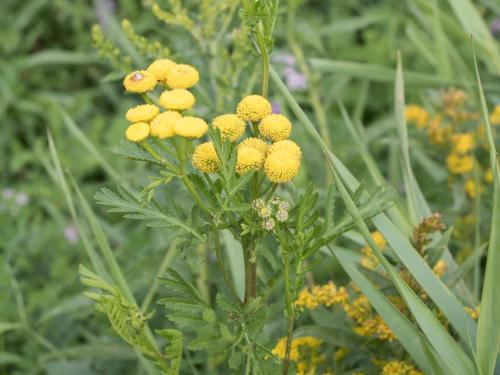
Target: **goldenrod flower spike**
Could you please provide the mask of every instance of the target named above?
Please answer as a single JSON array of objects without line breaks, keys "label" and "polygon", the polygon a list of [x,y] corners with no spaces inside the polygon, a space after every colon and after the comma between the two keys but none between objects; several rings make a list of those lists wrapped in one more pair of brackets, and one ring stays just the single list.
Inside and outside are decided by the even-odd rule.
[{"label": "goldenrod flower spike", "polygon": [[464,154],[470,151],[471,151],[474,146],[474,138],[472,134],[470,133],[461,133],[457,134],[453,134],[452,136],[452,140],[454,147],[454,151],[460,154]]},{"label": "goldenrod flower spike", "polygon": [[131,108],[127,111],[125,116],[128,121],[133,122],[147,122],[151,121],[154,117],[158,115],[160,109],[156,106],[151,104],[145,104],[143,105],[139,105],[135,107]]},{"label": "goldenrod flower spike", "polygon": [[268,100],[263,97],[259,95],[249,95],[251,96],[244,97],[239,103],[236,110],[237,114],[244,120],[246,120],[254,122],[258,121],[272,113],[272,109],[271,104]]},{"label": "goldenrod flower spike", "polygon": [[175,134],[187,138],[194,138],[192,139],[201,138],[208,130],[208,124],[203,119],[196,117],[187,116],[181,118],[175,122],[174,130]]},{"label": "goldenrod flower spike", "polygon": [[213,119],[212,123],[213,127],[219,130],[223,139],[228,138],[232,142],[234,142],[242,136],[245,130],[245,123],[240,117],[235,114],[223,114]]},{"label": "goldenrod flower spike", "polygon": [[169,59],[165,58],[166,59],[158,59],[153,62],[147,69],[147,71],[153,74],[159,83],[160,82],[166,84],[167,77],[170,71],[176,64],[175,62]]},{"label": "goldenrod flower spike", "polygon": [[150,132],[150,128],[148,124],[144,122],[139,122],[129,126],[126,131],[126,137],[129,141],[134,142],[140,142],[144,140],[149,136]]},{"label": "goldenrod flower spike", "polygon": [[259,130],[262,135],[266,138],[274,142],[285,140],[289,138],[292,128],[291,122],[284,116],[280,114],[272,114],[267,116],[262,119],[259,125]]},{"label": "goldenrod flower spike", "polygon": [[290,140],[282,140],[284,141],[279,141],[272,144],[268,149],[268,153],[271,154],[278,151],[286,151],[294,155],[298,158],[300,159],[302,154],[300,147],[294,142]]},{"label": "goldenrod flower spike", "polygon": [[191,108],[195,103],[195,98],[193,94],[187,90],[183,89],[176,89],[172,90],[167,90],[162,93],[159,99],[160,104],[167,109],[172,110],[185,110]]},{"label": "goldenrod flower spike", "polygon": [[140,93],[144,93],[150,91],[154,89],[157,83],[155,76],[151,73],[147,71],[143,70],[139,70],[131,73],[126,76],[123,82],[125,89],[129,92]]},{"label": "goldenrod flower spike", "polygon": [[264,163],[264,167],[265,173],[268,178],[271,182],[278,183],[283,183],[291,181],[297,174],[300,166],[300,159],[293,154],[287,151],[278,151],[268,155]]},{"label": "goldenrod flower spike", "polygon": [[152,136],[155,136],[161,139],[174,137],[175,133],[174,129],[176,121],[182,117],[179,112],[173,111],[167,111],[157,115],[150,123],[151,133]]},{"label": "goldenrod flower spike", "polygon": [[215,148],[212,142],[207,142],[197,146],[194,151],[192,158],[193,167],[203,173],[215,173],[219,169],[221,164],[216,152]]},{"label": "goldenrod flower spike", "polygon": [[169,87],[173,89],[186,89],[191,87],[195,85],[199,80],[199,74],[196,68],[190,65],[186,64],[175,64],[169,71],[167,77],[166,82]]},{"label": "goldenrod flower spike", "polygon": [[267,155],[269,146],[264,140],[257,138],[251,137],[245,139],[241,142],[238,144],[238,148],[243,147],[252,147],[257,149],[258,150],[265,156]]},{"label": "goldenrod flower spike", "polygon": [[463,174],[471,172],[473,168],[473,157],[466,155],[467,156],[462,156],[454,152],[448,156],[446,161],[449,171],[455,174]]},{"label": "goldenrod flower spike", "polygon": [[240,147],[237,149],[237,153],[236,172],[240,175],[245,174],[252,170],[261,168],[263,164],[264,160],[264,156],[258,149],[251,147]]}]

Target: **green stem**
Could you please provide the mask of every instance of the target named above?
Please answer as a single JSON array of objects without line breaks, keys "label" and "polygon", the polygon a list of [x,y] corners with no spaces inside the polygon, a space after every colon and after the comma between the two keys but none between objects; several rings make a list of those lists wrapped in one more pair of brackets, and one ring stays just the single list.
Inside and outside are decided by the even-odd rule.
[{"label": "green stem", "polygon": [[282,251],[284,262],[284,273],[285,295],[285,301],[287,316],[287,337],[285,355],[283,369],[283,375],[287,375],[288,374],[290,358],[291,345],[294,323],[294,315],[293,304],[291,296],[290,287],[290,280],[289,260],[287,252],[284,250]]},{"label": "green stem", "polygon": [[[263,30],[259,30],[260,31],[256,36],[256,41],[261,53],[262,71],[261,89],[261,93],[264,98],[267,98],[268,94],[269,78],[269,55],[267,49],[266,43],[263,36]],[[260,24],[260,29],[263,29]]]},{"label": "green stem", "polygon": [[154,150],[151,146],[147,141],[143,141],[141,144],[144,149],[154,158],[162,163],[166,168],[171,170],[172,172],[176,173],[177,170],[173,164],[166,160]]},{"label": "green stem", "polygon": [[254,240],[243,241],[243,250],[245,269],[245,288],[244,305],[251,299],[256,297],[256,280],[257,282],[256,273],[256,265],[255,260],[252,259],[253,253],[255,249],[255,244]]},{"label": "green stem", "polygon": [[182,175],[182,180],[187,189],[191,194],[197,203],[204,211],[210,215],[212,215],[210,211],[203,202],[200,196],[196,190],[190,179],[185,175],[183,177]]},{"label": "green stem", "polygon": [[225,268],[222,256],[221,247],[220,236],[218,230],[215,234],[215,253],[217,262],[220,269],[225,282],[234,298],[239,301],[240,299],[236,291],[229,275],[226,268]]}]

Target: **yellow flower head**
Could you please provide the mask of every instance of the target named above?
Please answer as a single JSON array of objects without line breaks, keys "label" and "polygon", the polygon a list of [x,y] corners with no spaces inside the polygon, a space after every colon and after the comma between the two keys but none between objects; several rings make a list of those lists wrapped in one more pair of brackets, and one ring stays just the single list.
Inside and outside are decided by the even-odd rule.
[{"label": "yellow flower head", "polygon": [[467,195],[470,199],[474,199],[476,196],[478,192],[478,190],[480,194],[483,190],[482,186],[479,186],[479,190],[474,180],[472,179],[467,179],[464,186],[464,189]]},{"label": "yellow flower head", "polygon": [[262,153],[258,149],[251,147],[239,147],[237,150],[237,155],[236,172],[240,175],[246,174],[248,172],[254,169],[260,169],[264,161],[264,157]]},{"label": "yellow flower head", "polygon": [[487,183],[491,184],[493,181],[493,173],[491,168],[488,168],[485,173],[484,178]]},{"label": "yellow flower head", "polygon": [[381,374],[384,375],[423,375],[423,373],[417,370],[416,370],[414,366],[405,362],[393,360],[386,363],[383,368]]},{"label": "yellow flower head", "polygon": [[182,117],[178,112],[174,111],[167,111],[157,115],[150,123],[151,133],[152,136],[155,136],[161,139],[173,137],[175,134],[174,129],[176,121]]},{"label": "yellow flower head", "polygon": [[267,138],[274,142],[285,140],[289,138],[291,132],[292,126],[290,121],[284,116],[280,114],[271,114],[262,119],[259,125],[259,130],[262,135]]},{"label": "yellow flower head", "polygon": [[224,114],[214,118],[212,123],[213,127],[218,129],[221,133],[222,138],[228,138],[232,143],[242,136],[245,130],[245,123],[240,117],[235,114]]},{"label": "yellow flower head", "polygon": [[269,146],[266,142],[261,139],[252,137],[244,139],[244,140],[238,144],[238,148],[243,147],[252,147],[258,149],[264,156],[267,154]]},{"label": "yellow flower head", "polygon": [[165,58],[166,59],[158,59],[153,62],[147,69],[147,71],[154,75],[158,82],[165,83],[169,72],[175,64],[175,62],[169,59]]},{"label": "yellow flower head", "polygon": [[449,154],[447,158],[447,164],[449,171],[455,174],[463,174],[471,172],[473,168],[473,158],[470,156],[462,156],[458,154],[453,152],[453,153]]},{"label": "yellow flower head", "polygon": [[185,110],[191,108],[195,103],[195,98],[193,94],[187,90],[183,89],[175,89],[171,90],[167,90],[162,93],[159,99],[160,104],[167,109],[172,110]]},{"label": "yellow flower head", "polygon": [[244,120],[248,120],[254,122],[258,121],[271,114],[272,112],[272,108],[271,104],[268,100],[263,97],[259,95],[251,95],[243,98],[239,103],[236,110],[237,114]]},{"label": "yellow flower head", "polygon": [[442,278],[446,272],[448,268],[444,260],[440,259],[435,264],[433,268],[433,272],[440,278]]},{"label": "yellow flower head", "polygon": [[129,126],[126,131],[126,137],[129,141],[134,142],[140,142],[144,140],[149,136],[150,132],[150,128],[148,124],[144,122],[139,122]]},{"label": "yellow flower head", "polygon": [[294,155],[300,159],[302,154],[300,147],[294,142],[290,140],[284,140],[273,143],[268,149],[268,153],[271,154],[275,152],[284,150],[285,151],[289,152]]},{"label": "yellow flower head", "polygon": [[284,183],[290,181],[297,175],[300,165],[300,159],[290,152],[282,150],[273,153],[267,156],[264,165],[265,174],[271,182],[278,183]]},{"label": "yellow flower head", "polygon": [[468,133],[463,133],[459,134],[453,134],[452,137],[452,142],[454,147],[454,151],[460,154],[464,154],[468,152],[473,148],[474,144],[474,138],[472,134]]},{"label": "yellow flower head", "polygon": [[199,74],[197,70],[193,66],[186,64],[175,64],[170,70],[167,77],[166,82],[169,87],[173,89],[186,89],[191,87],[195,85],[199,80]]},{"label": "yellow flower head", "polygon": [[194,151],[192,158],[193,167],[203,173],[214,173],[219,169],[221,164],[216,152],[215,148],[212,142],[207,142],[197,146]]},{"label": "yellow flower head", "polygon": [[490,119],[491,125],[495,126],[500,125],[500,104],[499,104],[495,106],[490,116]]},{"label": "yellow flower head", "polygon": [[416,124],[419,129],[425,128],[427,126],[429,119],[429,113],[423,108],[417,105],[408,105],[405,109],[405,115],[406,121],[412,123]]},{"label": "yellow flower head", "polygon": [[187,138],[201,138],[208,130],[208,124],[203,119],[196,117],[187,116],[179,119],[175,122],[174,130],[175,134]]},{"label": "yellow flower head", "polygon": [[147,71],[139,70],[140,71],[135,71],[131,73],[126,76],[123,82],[125,89],[129,92],[140,93],[144,93],[150,91],[154,89],[157,83],[155,76],[151,73]]},{"label": "yellow flower head", "polygon": [[131,108],[127,111],[125,116],[128,121],[133,122],[148,122],[154,118],[159,112],[159,108],[157,106],[149,104],[145,104],[143,105],[139,105],[135,107]]}]

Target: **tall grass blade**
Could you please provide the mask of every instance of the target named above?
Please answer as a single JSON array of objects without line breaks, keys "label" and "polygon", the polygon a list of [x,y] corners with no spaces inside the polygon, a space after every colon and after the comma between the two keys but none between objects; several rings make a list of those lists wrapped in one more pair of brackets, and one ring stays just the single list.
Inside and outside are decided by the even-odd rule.
[{"label": "tall grass blade", "polygon": [[500,345],[500,239],[500,170],[497,158],[497,152],[493,136],[493,131],[489,119],[489,115],[483,90],[475,53],[474,50],[474,64],[480,101],[482,109],[483,119],[486,125],[487,135],[489,144],[490,166],[494,174],[493,189],[493,201],[491,226],[486,268],[481,299],[481,311],[478,324],[477,337],[477,352],[478,362],[483,375],[489,375],[494,372]]}]

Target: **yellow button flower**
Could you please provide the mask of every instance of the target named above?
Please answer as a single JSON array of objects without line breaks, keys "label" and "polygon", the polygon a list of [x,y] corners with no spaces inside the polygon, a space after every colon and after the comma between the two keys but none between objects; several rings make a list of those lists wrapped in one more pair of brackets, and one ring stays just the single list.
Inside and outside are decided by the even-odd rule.
[{"label": "yellow button flower", "polygon": [[490,116],[490,121],[492,126],[500,125],[500,104],[499,104],[495,106]]},{"label": "yellow button flower", "polygon": [[278,151],[268,155],[265,161],[264,166],[265,173],[268,178],[271,182],[278,183],[284,183],[290,181],[297,175],[300,165],[300,160],[293,154],[287,151]]},{"label": "yellow button flower", "polygon": [[259,131],[265,138],[269,139],[274,142],[281,141],[289,138],[291,132],[292,126],[289,120],[284,116],[280,114],[271,114],[262,119],[259,125]]},{"label": "yellow button flower", "polygon": [[269,145],[268,152],[270,154],[279,151],[283,150],[289,152],[294,155],[300,159],[302,154],[300,147],[294,142],[290,140],[284,140],[273,143],[270,147]]},{"label": "yellow button flower", "polygon": [[187,90],[183,89],[176,89],[172,90],[167,90],[162,93],[159,99],[160,104],[167,109],[172,110],[185,110],[191,108],[195,103],[195,98],[193,94]]},{"label": "yellow button flower", "polygon": [[125,116],[128,121],[133,122],[148,122],[154,118],[159,113],[159,109],[157,106],[149,104],[145,104],[143,105],[139,105],[135,107],[131,108],[127,111]]},{"label": "yellow button flower", "polygon": [[166,59],[158,59],[153,62],[147,69],[147,71],[153,74],[157,80],[157,81],[162,83],[166,83],[167,78],[168,74],[173,66],[176,65],[175,62],[169,59],[165,58]]},{"label": "yellow button flower", "polygon": [[474,138],[472,134],[468,133],[462,133],[458,134],[453,134],[452,137],[452,144],[453,142],[455,152],[462,154],[464,154],[468,152],[473,148],[474,144]]},{"label": "yellow button flower", "polygon": [[151,131],[151,135],[157,137],[161,139],[173,137],[175,134],[174,130],[176,121],[182,117],[178,112],[174,111],[166,111],[158,115],[151,121],[150,125]]},{"label": "yellow button flower", "polygon": [[174,130],[175,134],[187,138],[201,138],[208,130],[208,124],[203,119],[196,117],[187,116],[181,118],[175,122]]},{"label": "yellow button flower", "polygon": [[254,169],[260,169],[264,161],[264,157],[262,153],[258,149],[251,147],[239,147],[237,150],[237,155],[236,172],[240,175],[246,174],[248,172]]},{"label": "yellow button flower", "polygon": [[169,87],[173,89],[186,89],[191,87],[195,85],[199,80],[199,74],[197,70],[193,66],[186,64],[175,64],[170,70],[167,77],[166,82]]},{"label": "yellow button flower", "polygon": [[133,72],[126,76],[123,82],[125,89],[129,92],[140,93],[144,93],[150,91],[154,89],[157,83],[155,76],[151,73],[147,71],[143,70],[139,70],[134,72]]},{"label": "yellow button flower", "polygon": [[255,122],[258,121],[272,113],[272,109],[271,104],[268,100],[263,97],[259,95],[249,95],[251,96],[244,97],[239,103],[236,110],[237,114],[244,120],[247,120]]},{"label": "yellow button flower", "polygon": [[144,140],[149,136],[150,132],[150,128],[148,124],[144,122],[139,122],[129,126],[126,131],[126,137],[129,141],[134,142],[140,142]]},{"label": "yellow button flower", "polygon": [[241,143],[238,144],[238,148],[243,147],[251,147],[255,148],[261,152],[264,156],[267,154],[269,145],[264,141],[263,140],[258,138],[257,138],[252,137],[244,139]]},{"label": "yellow button flower", "polygon": [[245,130],[245,123],[240,117],[235,114],[223,114],[213,119],[212,123],[213,127],[219,129],[220,132],[223,139],[228,138],[232,143],[242,136]]},{"label": "yellow button flower", "polygon": [[467,173],[472,171],[473,167],[473,158],[470,156],[462,156],[456,153],[451,153],[447,158],[447,164],[449,171],[455,174],[462,174]]},{"label": "yellow button flower", "polygon": [[203,173],[214,173],[219,169],[221,164],[216,152],[215,148],[212,142],[207,142],[197,146],[194,151],[192,158],[193,167]]}]

